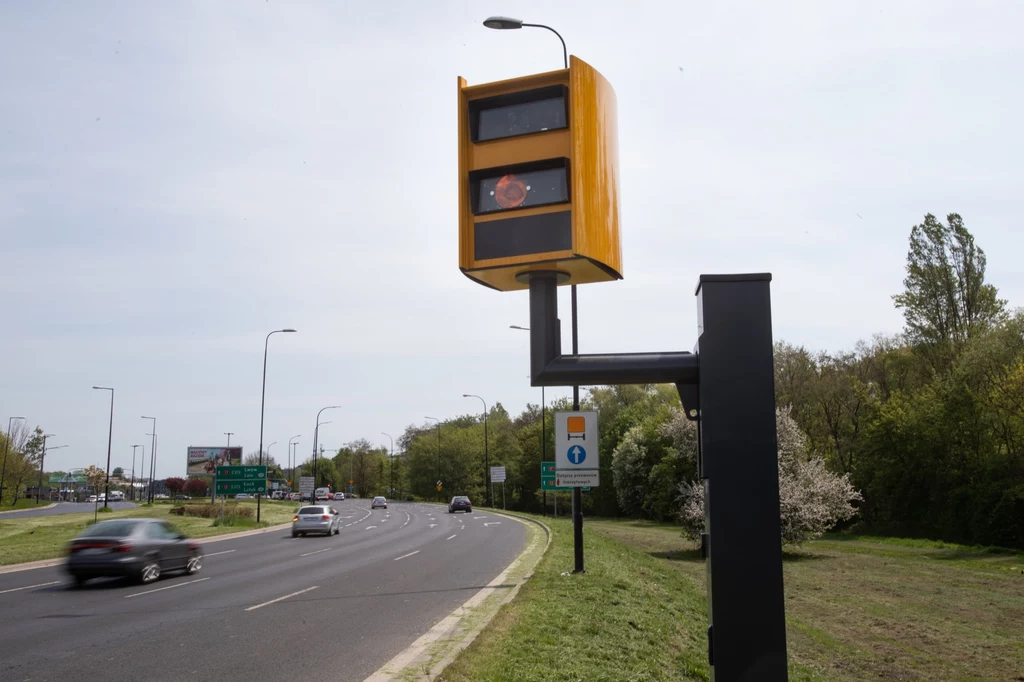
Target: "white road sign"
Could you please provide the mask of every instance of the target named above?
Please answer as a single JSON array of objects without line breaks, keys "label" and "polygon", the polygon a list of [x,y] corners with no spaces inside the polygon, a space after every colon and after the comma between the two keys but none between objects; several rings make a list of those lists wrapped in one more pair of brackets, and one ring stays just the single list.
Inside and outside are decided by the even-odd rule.
[{"label": "white road sign", "polygon": [[310,476],[303,476],[299,478],[299,492],[303,494],[307,493],[312,494],[314,491],[314,477]]},{"label": "white road sign", "polygon": [[506,478],[506,470],[504,466],[494,466],[490,468],[490,475],[492,483],[501,483],[505,482]]},{"label": "white road sign", "polygon": [[555,441],[556,485],[571,487],[595,487],[599,485],[599,456],[597,411],[555,412]]}]

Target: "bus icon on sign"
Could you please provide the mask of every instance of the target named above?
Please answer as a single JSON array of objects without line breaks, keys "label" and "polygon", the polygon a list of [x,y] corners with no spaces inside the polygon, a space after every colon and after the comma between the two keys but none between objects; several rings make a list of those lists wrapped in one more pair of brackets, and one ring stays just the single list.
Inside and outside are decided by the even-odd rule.
[{"label": "bus icon on sign", "polygon": [[567,418],[567,435],[568,439],[580,439],[585,440],[585,418],[581,416],[571,416]]}]

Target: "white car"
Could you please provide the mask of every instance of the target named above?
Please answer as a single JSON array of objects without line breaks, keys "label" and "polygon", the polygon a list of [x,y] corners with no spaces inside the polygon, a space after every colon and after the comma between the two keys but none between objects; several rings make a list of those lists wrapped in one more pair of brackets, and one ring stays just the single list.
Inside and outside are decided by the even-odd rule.
[{"label": "white car", "polygon": [[383,509],[387,509],[387,501],[385,497],[381,496],[378,496],[373,498],[371,505],[371,510],[375,509],[378,507],[382,507]]}]

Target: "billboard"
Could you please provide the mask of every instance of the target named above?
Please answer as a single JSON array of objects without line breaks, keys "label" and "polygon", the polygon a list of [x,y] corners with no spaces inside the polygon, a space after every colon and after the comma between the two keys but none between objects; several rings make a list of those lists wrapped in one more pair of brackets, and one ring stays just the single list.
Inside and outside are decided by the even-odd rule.
[{"label": "billboard", "polygon": [[187,475],[214,475],[217,466],[240,465],[242,458],[242,447],[189,447],[188,448],[187,465]]}]

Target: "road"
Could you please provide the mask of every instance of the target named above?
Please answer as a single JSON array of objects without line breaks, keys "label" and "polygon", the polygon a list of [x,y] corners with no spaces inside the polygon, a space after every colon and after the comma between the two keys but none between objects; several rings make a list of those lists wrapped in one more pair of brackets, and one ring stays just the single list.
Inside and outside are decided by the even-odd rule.
[{"label": "road", "polygon": [[292,538],[287,530],[204,544],[204,567],[197,575],[169,577],[145,587],[117,579],[96,580],[77,590],[58,566],[0,575],[0,680],[74,679],[87,674],[108,680],[257,679],[294,678],[361,680],[376,670],[495,578],[524,548],[525,530],[521,523],[480,510],[450,516],[444,506],[395,502],[386,510],[370,510],[366,499],[335,502],[343,525],[340,536]]},{"label": "road", "polygon": [[[62,514],[90,512],[94,511],[95,503],[76,502],[61,502],[52,507],[46,508],[51,503],[44,501],[39,504],[40,509],[26,509],[0,514],[0,521],[21,518]],[[110,508],[116,510],[128,509],[138,506],[135,502],[109,502]],[[99,507],[103,506],[101,501]]]}]

